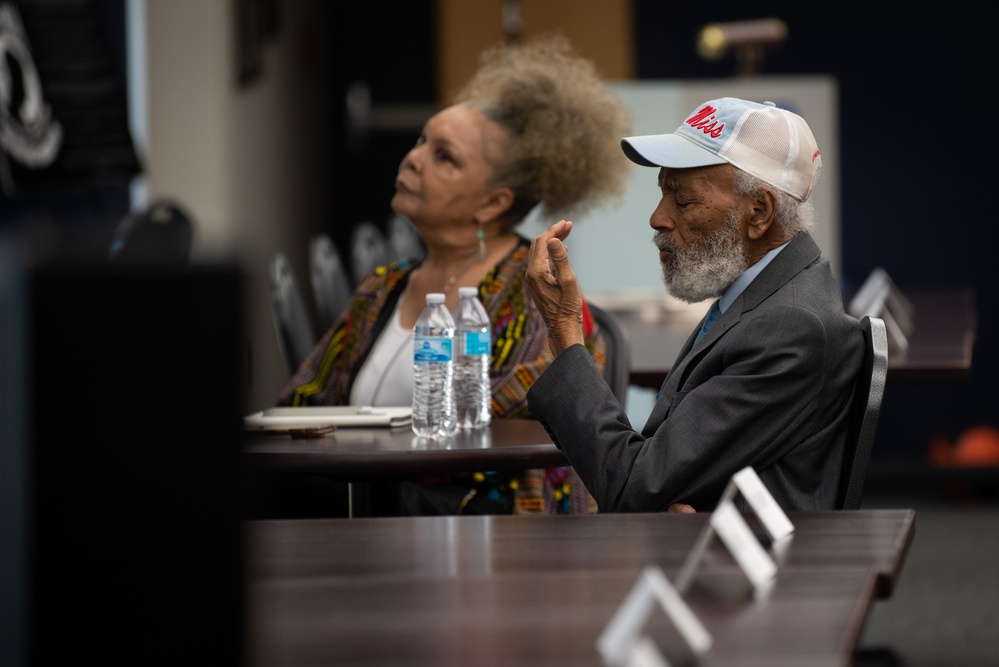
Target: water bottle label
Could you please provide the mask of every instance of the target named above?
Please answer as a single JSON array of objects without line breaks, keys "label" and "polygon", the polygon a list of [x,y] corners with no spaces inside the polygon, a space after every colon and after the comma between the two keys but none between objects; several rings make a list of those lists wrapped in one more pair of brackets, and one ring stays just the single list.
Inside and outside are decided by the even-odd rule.
[{"label": "water bottle label", "polygon": [[491,338],[490,334],[487,330],[486,332],[465,332],[465,354],[470,355],[489,355],[491,344]]},{"label": "water bottle label", "polygon": [[414,340],[414,361],[419,362],[447,362],[452,360],[452,339],[432,336],[416,336]]}]

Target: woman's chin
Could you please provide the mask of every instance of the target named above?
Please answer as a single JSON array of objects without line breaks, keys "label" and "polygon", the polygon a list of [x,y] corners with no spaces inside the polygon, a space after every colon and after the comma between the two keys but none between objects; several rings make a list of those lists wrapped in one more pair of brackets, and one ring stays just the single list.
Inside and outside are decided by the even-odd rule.
[{"label": "woman's chin", "polygon": [[398,191],[397,189],[390,202],[390,206],[394,213],[407,217],[409,208],[406,204],[406,200],[408,196],[404,191]]}]

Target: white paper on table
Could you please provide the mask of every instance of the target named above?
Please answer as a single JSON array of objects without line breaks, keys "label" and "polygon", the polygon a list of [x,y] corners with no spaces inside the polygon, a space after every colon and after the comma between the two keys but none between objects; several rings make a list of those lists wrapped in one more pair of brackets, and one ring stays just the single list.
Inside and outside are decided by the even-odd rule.
[{"label": "white paper on table", "polygon": [[350,406],[303,406],[301,407],[273,407],[244,417],[243,422],[246,427],[256,427],[300,428],[322,424],[334,424],[338,427],[398,427],[411,425],[412,419],[412,406],[388,407]]}]

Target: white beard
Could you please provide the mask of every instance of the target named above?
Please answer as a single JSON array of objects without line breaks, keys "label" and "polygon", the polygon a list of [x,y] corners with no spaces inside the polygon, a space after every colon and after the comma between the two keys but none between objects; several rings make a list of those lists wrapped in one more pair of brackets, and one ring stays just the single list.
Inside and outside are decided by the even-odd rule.
[{"label": "white beard", "polygon": [[734,210],[727,215],[727,225],[712,236],[685,249],[675,248],[666,233],[658,232],[654,235],[653,242],[660,250],[671,250],[673,263],[662,262],[662,276],[669,294],[688,303],[697,303],[720,295],[749,267],[743,252],[739,224]]}]

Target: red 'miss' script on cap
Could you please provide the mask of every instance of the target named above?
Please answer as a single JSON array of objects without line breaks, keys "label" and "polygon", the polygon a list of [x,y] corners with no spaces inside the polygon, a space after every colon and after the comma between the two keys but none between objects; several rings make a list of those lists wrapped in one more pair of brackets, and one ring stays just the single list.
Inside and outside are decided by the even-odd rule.
[{"label": "red 'miss' script on cap", "polygon": [[700,130],[705,134],[717,139],[722,134],[725,124],[717,121],[714,115],[718,110],[710,105],[706,105],[696,112],[690,117],[685,122],[692,127]]}]

